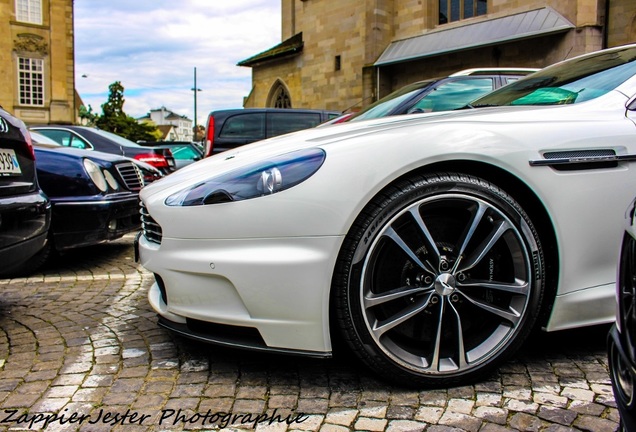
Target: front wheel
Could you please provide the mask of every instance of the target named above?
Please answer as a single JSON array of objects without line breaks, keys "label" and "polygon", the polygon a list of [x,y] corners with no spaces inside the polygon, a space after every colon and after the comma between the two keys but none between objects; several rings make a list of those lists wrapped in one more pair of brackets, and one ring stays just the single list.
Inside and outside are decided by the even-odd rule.
[{"label": "front wheel", "polygon": [[340,254],[334,284],[334,303],[340,327],[351,348],[370,367],[392,381],[409,385],[442,386],[461,384],[483,378],[518,348],[531,331],[539,311],[544,287],[543,256],[539,240],[529,218],[515,200],[494,185],[478,178],[459,174],[418,176],[397,183],[371,201],[356,221],[346,239]]}]

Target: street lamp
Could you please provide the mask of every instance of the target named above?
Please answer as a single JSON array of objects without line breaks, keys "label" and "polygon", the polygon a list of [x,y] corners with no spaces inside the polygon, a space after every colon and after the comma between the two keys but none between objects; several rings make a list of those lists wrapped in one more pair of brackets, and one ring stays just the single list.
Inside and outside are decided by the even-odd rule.
[{"label": "street lamp", "polygon": [[194,116],[193,141],[196,141],[198,128],[197,127],[197,92],[201,92],[201,89],[197,87],[197,80],[196,67],[194,67],[194,87],[190,89],[194,92]]}]

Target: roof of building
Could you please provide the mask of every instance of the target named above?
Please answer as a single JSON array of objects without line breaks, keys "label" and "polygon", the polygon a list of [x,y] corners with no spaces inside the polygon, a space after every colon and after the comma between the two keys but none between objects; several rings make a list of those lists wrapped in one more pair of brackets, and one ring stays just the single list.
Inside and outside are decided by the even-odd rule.
[{"label": "roof of building", "polygon": [[302,31],[292,37],[269,49],[237,63],[238,66],[246,66],[250,67],[266,61],[272,60],[300,53],[302,51],[304,44],[302,36]]},{"label": "roof of building", "polygon": [[464,50],[567,31],[576,27],[573,24],[549,6],[538,9],[498,18],[490,19],[441,30],[436,30],[414,37],[402,40],[394,41],[386,48],[374,65],[379,66],[392,64]]},{"label": "roof of building", "polygon": [[161,132],[162,136],[160,139],[160,140],[164,140],[168,137],[169,133],[176,127],[173,125],[159,125],[158,124],[157,129]]},{"label": "roof of building", "polygon": [[188,119],[186,115],[180,115],[170,110],[165,107],[155,109],[151,109],[149,114],[143,117],[140,117],[139,120],[147,118],[151,118],[150,112],[151,113],[158,112],[163,112],[164,114],[163,119],[171,120],[180,119],[192,121]]}]

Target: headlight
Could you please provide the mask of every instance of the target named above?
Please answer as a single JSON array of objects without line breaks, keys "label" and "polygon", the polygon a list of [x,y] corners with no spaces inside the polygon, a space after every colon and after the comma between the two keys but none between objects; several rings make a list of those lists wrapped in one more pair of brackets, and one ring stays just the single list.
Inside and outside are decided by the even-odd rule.
[{"label": "headlight", "polygon": [[109,186],[115,191],[119,190],[120,186],[117,181],[114,177],[109,171],[105,170],[104,169],[103,174]]},{"label": "headlight", "polygon": [[167,206],[191,206],[221,203],[244,200],[276,193],[290,188],[304,181],[314,174],[324,162],[326,155],[322,149],[305,149],[278,156],[270,160],[255,163],[207,180],[172,195],[165,200]]},{"label": "headlight", "polygon": [[108,188],[107,182],[99,166],[92,161],[88,159],[84,159],[83,163],[86,170],[91,179],[94,183],[102,192],[107,192]]}]

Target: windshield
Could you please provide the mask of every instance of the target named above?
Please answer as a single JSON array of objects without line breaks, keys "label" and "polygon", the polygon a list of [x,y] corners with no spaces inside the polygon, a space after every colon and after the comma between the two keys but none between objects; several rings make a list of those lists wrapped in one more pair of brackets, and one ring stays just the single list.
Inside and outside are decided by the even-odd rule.
[{"label": "windshield", "polygon": [[636,73],[636,47],[629,47],[624,49],[598,53],[598,54],[557,64],[539,71],[528,77],[512,83],[474,101],[469,105],[475,108],[489,106],[525,105],[551,105],[580,103],[604,95],[617,87]]},{"label": "windshield", "polygon": [[348,121],[354,121],[384,117],[396,107],[420,92],[425,88],[437,81],[437,79],[433,80],[422,81],[405,86],[377,101],[358,113],[354,114]]}]

